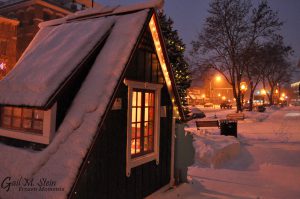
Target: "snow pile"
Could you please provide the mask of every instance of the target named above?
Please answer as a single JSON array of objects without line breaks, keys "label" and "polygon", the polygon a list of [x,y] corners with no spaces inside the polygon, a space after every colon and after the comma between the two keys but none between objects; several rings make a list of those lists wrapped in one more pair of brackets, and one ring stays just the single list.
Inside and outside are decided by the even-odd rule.
[{"label": "snow pile", "polygon": [[212,135],[208,136],[196,136],[195,134],[193,145],[195,149],[195,164],[201,166],[209,166],[212,168],[218,168],[226,162],[234,158],[239,154],[240,150],[240,143],[235,137],[231,136]]},{"label": "snow pile", "polygon": [[280,108],[280,107],[276,105],[273,105],[268,108],[271,110],[279,110]]},{"label": "snow pile", "polygon": [[[66,198],[77,175],[80,166],[92,141],[98,126],[116,85],[131,53],[147,17],[149,10],[144,10],[139,12],[126,15],[114,16],[104,19],[108,22],[114,21],[114,26],[102,49],[72,104],[52,143],[44,150],[39,152],[20,149],[0,144],[0,158],[1,162],[0,167],[0,180],[10,176],[17,178],[20,176],[37,180],[44,178],[50,179],[56,182],[55,187],[63,188],[63,191],[53,191],[45,192],[41,191],[35,192],[24,192],[16,190],[13,186],[8,193],[4,189],[0,189],[0,198],[45,198],[49,199]],[[117,53],[119,59],[114,59]],[[92,19],[96,20],[102,21],[102,19]]]},{"label": "snow pile", "polygon": [[257,114],[257,117],[256,115],[255,119],[257,122],[262,122],[268,118],[269,114],[265,113],[259,113],[261,114]]}]

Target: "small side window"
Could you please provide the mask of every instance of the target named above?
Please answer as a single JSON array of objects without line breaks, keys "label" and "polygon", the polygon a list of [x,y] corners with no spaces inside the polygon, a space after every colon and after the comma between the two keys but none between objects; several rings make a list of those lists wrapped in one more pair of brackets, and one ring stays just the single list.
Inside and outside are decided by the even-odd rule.
[{"label": "small side window", "polygon": [[159,161],[159,148],[160,126],[160,96],[162,85],[150,83],[140,82],[125,80],[125,83],[128,87],[128,106],[127,129],[127,158],[126,156],[127,163],[126,168],[127,176],[130,176],[131,170],[133,168],[151,161],[155,160],[158,165]]}]

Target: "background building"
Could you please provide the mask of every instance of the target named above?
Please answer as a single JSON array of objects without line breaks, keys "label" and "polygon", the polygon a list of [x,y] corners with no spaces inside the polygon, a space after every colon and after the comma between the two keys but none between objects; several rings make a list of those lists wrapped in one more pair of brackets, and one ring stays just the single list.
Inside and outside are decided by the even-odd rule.
[{"label": "background building", "polygon": [[19,25],[19,21],[10,19],[3,17],[0,16],[0,80],[5,75],[7,71],[8,71],[14,66],[16,62],[17,42],[17,26]]}]

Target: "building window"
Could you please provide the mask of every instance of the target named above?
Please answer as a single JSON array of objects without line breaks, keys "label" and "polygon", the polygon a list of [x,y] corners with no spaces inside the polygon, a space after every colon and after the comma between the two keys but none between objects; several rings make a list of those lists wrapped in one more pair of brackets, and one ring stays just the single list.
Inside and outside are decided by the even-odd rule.
[{"label": "building window", "polygon": [[132,158],[144,155],[153,152],[154,146],[154,115],[155,105],[154,101],[155,97],[155,92],[151,90],[141,89],[133,89],[132,98],[132,103],[131,110],[132,108],[131,125],[131,156]]},{"label": "building window", "polygon": [[47,110],[43,110],[34,108],[16,107],[8,106],[0,106],[0,136],[21,140],[39,143],[45,144],[49,144],[54,136],[56,124],[56,114],[57,104],[55,103],[51,108]]},{"label": "building window", "polygon": [[160,126],[160,95],[163,84],[156,84],[144,82],[139,82],[135,81],[125,80],[124,82],[128,87],[128,106],[127,129],[127,141],[126,174],[130,177],[131,169],[135,167],[151,161],[156,160],[157,165],[159,162],[159,148]]},{"label": "building window", "polygon": [[22,108],[6,106],[5,107],[1,107],[1,127],[4,128],[27,131],[38,134],[42,134],[43,128],[43,123],[44,113],[42,110],[27,108]]}]

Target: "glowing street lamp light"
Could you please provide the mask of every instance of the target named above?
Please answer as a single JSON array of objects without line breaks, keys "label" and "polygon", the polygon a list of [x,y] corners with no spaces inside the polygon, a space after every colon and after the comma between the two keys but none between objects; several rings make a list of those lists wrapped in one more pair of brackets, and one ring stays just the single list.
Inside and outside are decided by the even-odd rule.
[{"label": "glowing street lamp light", "polygon": [[241,82],[240,85],[240,89],[242,93],[245,93],[247,90],[247,83],[245,82]]},{"label": "glowing street lamp light", "polygon": [[222,77],[220,75],[216,75],[211,81],[210,79],[210,83],[209,87],[210,85],[209,92],[210,95],[209,96],[211,101],[213,99],[213,95],[212,88],[213,90],[212,85],[212,81],[221,82],[222,81]]},{"label": "glowing street lamp light", "polygon": [[219,82],[222,80],[221,76],[217,75],[215,78],[216,81]]},{"label": "glowing street lamp light", "polygon": [[244,103],[244,95],[247,90],[247,83],[245,82],[241,82],[240,85],[240,90],[242,94],[242,106]]}]

